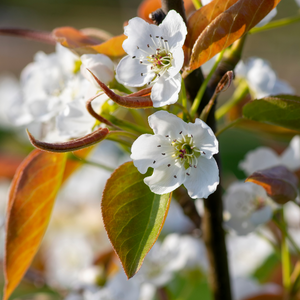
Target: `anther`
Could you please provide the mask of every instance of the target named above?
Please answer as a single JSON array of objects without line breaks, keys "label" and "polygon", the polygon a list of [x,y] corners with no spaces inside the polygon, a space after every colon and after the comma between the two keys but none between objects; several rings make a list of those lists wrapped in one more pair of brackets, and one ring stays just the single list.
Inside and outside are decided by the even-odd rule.
[{"label": "anther", "polygon": [[153,163],[154,165],[156,161],[153,161]]},{"label": "anther", "polygon": [[162,153],[162,155],[165,155],[167,153]]},{"label": "anther", "polygon": [[152,37],[152,35],[150,34],[151,39]]},{"label": "anther", "polygon": [[161,145],[156,146],[159,147],[161,147]]},{"label": "anther", "polygon": [[187,172],[186,175],[190,176],[189,172],[188,174]]},{"label": "anther", "polygon": [[177,178],[176,174],[175,176],[174,174],[174,178]]},{"label": "anther", "polygon": [[197,168],[195,164],[194,167],[195,168]]},{"label": "anther", "polygon": [[164,42],[168,42],[168,40],[164,40]]},{"label": "anther", "polygon": [[167,137],[169,137],[169,135],[164,136]]},{"label": "anther", "polygon": [[150,82],[146,83],[149,85],[152,83]]},{"label": "anther", "polygon": [[136,56],[133,56],[132,59],[136,58]]},{"label": "anther", "polygon": [[142,62],[144,61],[140,61],[140,64],[144,63]]},{"label": "anther", "polygon": [[161,39],[163,40],[164,39],[161,35]]},{"label": "anther", "polygon": [[141,73],[141,76],[143,76],[143,73]]},{"label": "anther", "polygon": [[150,46],[148,43],[147,45],[148,49]]},{"label": "anther", "polygon": [[180,131],[179,134],[182,134],[182,131]]},{"label": "anther", "polygon": [[169,167],[172,165],[170,164],[166,165]]},{"label": "anther", "polygon": [[156,38],[159,38],[159,36],[156,36]]},{"label": "anther", "polygon": [[137,49],[139,49],[139,46],[137,46]]}]

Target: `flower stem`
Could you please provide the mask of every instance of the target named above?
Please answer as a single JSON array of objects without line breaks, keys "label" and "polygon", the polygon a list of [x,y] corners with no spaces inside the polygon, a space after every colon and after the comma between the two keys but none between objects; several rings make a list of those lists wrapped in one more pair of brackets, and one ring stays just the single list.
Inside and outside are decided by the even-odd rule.
[{"label": "flower stem", "polygon": [[237,119],[232,122],[231,122],[216,132],[215,135],[217,137],[222,133],[228,129],[234,126],[239,123],[242,119],[242,118],[238,119]]},{"label": "flower stem", "polygon": [[290,276],[291,272],[290,257],[289,250],[287,242],[287,234],[286,236],[287,231],[285,227],[284,220],[284,215],[283,208],[279,211],[279,215],[281,226],[285,230],[281,230],[282,235],[281,242],[281,250],[282,270],[282,281],[284,289],[284,300],[288,300],[289,298],[289,294],[291,286],[291,281]]},{"label": "flower stem", "polygon": [[248,33],[248,34],[252,34],[264,31],[281,27],[295,23],[300,21],[300,15],[297,16],[289,18],[286,18],[270,22],[267,24],[261,27],[255,27],[251,29]]},{"label": "flower stem", "polygon": [[300,250],[297,244],[289,233],[286,228],[286,226],[285,226],[275,217],[273,217],[273,220],[274,222],[281,231],[288,239],[292,245],[294,249],[297,253],[298,256],[300,256]]},{"label": "flower stem", "polygon": [[207,87],[208,83],[210,80],[222,58],[224,53],[224,49],[219,55],[214,65],[208,75],[205,79],[200,88],[198,92],[191,108],[190,113],[191,117],[194,118],[200,104],[203,96]]},{"label": "flower stem", "polygon": [[134,132],[135,133],[141,134],[148,133],[152,134],[153,132],[146,128],[132,123],[124,120],[119,119],[112,115],[106,114],[103,113],[102,115],[111,122],[115,125],[123,129],[129,130]]},{"label": "flower stem", "polygon": [[249,93],[248,85],[246,81],[241,81],[234,93],[232,97],[223,105],[219,108],[217,109],[216,114],[216,120],[218,120],[220,119],[230,110],[242,100],[243,100],[245,96]]},{"label": "flower stem", "polygon": [[84,164],[90,165],[93,166],[106,170],[110,172],[113,172],[114,170],[115,169],[108,166],[104,165],[100,163],[95,162],[87,160],[83,158],[78,157],[73,153],[68,153],[68,159],[69,159],[80,162]]},{"label": "flower stem", "polygon": [[196,10],[200,9],[202,6],[202,4],[200,0],[192,0],[193,3]]}]

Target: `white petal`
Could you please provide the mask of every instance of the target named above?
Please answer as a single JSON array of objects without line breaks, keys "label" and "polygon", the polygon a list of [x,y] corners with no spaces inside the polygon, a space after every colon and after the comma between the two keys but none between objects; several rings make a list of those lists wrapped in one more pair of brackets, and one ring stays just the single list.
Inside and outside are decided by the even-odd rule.
[{"label": "white petal", "polygon": [[85,102],[82,100],[74,100],[66,105],[65,109],[58,115],[56,119],[57,123],[57,127],[61,135],[71,138],[75,138],[83,136],[91,132],[94,125],[96,121],[87,111],[85,107]]},{"label": "white petal", "polygon": [[250,233],[255,230],[256,226],[248,219],[231,218],[231,219],[225,222],[224,223],[225,227],[229,229],[229,230],[233,230],[237,235],[246,235]]},{"label": "white petal", "polygon": [[189,172],[191,176],[186,176],[186,179],[183,185],[187,188],[189,196],[192,198],[206,198],[215,191],[219,182],[219,172],[217,164],[214,158],[208,159],[200,156],[198,159],[198,163],[197,168],[192,167]]},{"label": "white petal", "polygon": [[148,68],[145,64],[140,64],[140,62],[138,59],[134,59],[130,56],[125,56],[120,62],[117,67],[116,72],[116,77],[117,79],[120,83],[134,87],[142,86],[149,82],[153,79],[154,75],[153,73],[148,73]]},{"label": "white petal", "polygon": [[283,165],[284,165],[289,169],[292,171],[294,171],[300,168],[300,136],[296,135],[298,136],[294,136],[290,143],[289,147],[284,151],[280,158]]},{"label": "white petal", "polygon": [[167,15],[163,21],[159,26],[163,32],[163,37],[168,40],[169,45],[171,49],[173,49],[177,47],[182,47],[184,43],[187,32],[187,29],[185,23],[179,13],[178,13],[174,10],[170,10]]},{"label": "white petal", "polygon": [[218,141],[210,127],[204,122],[201,120],[197,118],[194,123],[189,123],[187,124],[188,132],[193,135],[194,139],[196,145],[200,150],[205,152],[205,157],[209,159],[215,154],[218,153]]},{"label": "white petal", "polygon": [[[166,141],[162,136],[158,135],[143,134],[134,142],[132,146],[131,151],[132,152],[131,157],[133,160],[134,165],[138,168],[139,172],[143,174],[147,171],[148,167],[156,168],[164,164],[166,169],[168,164],[173,164],[174,162],[168,154],[163,155],[161,154],[173,149],[171,145],[166,143]],[[160,145],[162,147],[157,147]]]},{"label": "white petal", "polygon": [[178,73],[175,77],[165,80],[165,76],[159,78],[159,80],[154,83],[151,93],[151,99],[153,102],[153,106],[156,107],[160,107],[165,105],[169,105],[175,103],[178,99],[178,95],[180,91],[181,87],[181,75]]},{"label": "white petal", "polygon": [[272,208],[270,206],[266,205],[266,206],[256,211],[251,215],[250,219],[251,223],[257,226],[265,223],[269,221],[271,218],[273,214]]},{"label": "white petal", "polygon": [[179,133],[184,130],[185,130],[185,125],[184,121],[173,114],[169,113],[165,111],[158,111],[148,117],[148,121],[150,126],[153,130],[155,134],[158,134],[164,136],[168,135],[173,139],[175,139],[182,136]]},{"label": "white petal", "polygon": [[279,79],[276,79],[276,81],[274,87],[271,92],[272,95],[285,94],[295,94],[295,92],[294,88],[289,85],[290,84],[286,82]]},{"label": "white petal", "polygon": [[184,53],[182,49],[183,48],[177,48],[171,53],[173,54],[172,67],[169,68],[167,72],[169,76],[167,77],[173,77],[179,73],[183,65],[184,59]]},{"label": "white petal", "polygon": [[300,7],[300,0],[295,0],[298,6]]},{"label": "white petal", "polygon": [[256,171],[265,169],[276,166],[281,164],[280,158],[278,156],[272,149],[265,147],[261,147],[253,151],[248,152],[244,160],[239,164],[239,168],[243,170],[244,171],[246,175],[250,175]]},{"label": "white petal", "polygon": [[163,165],[155,169],[152,175],[153,176],[147,177],[143,180],[149,187],[151,191],[155,193],[160,195],[164,194],[169,193],[174,190],[178,187],[184,182],[185,176],[186,176],[184,171],[180,165],[177,165],[173,163],[170,167],[165,167],[167,166]]},{"label": "white petal", "polygon": [[[153,38],[157,35],[161,36],[161,31],[157,25],[149,24],[141,18],[136,17],[128,21],[130,22],[128,24],[124,29],[124,34],[129,37],[123,42],[123,48],[130,56],[143,57],[148,56],[140,49],[142,49],[150,54],[154,54],[155,50],[152,52],[151,47],[154,49],[157,48],[150,37],[151,34]],[[148,43],[150,47],[147,47]]]},{"label": "white petal", "polygon": [[82,66],[81,64],[81,69],[82,75],[92,83],[98,87],[99,87],[92,75],[87,69],[88,69],[101,81],[106,85],[112,81],[114,77],[114,65],[110,58],[105,55],[101,54],[86,54],[81,56]]}]

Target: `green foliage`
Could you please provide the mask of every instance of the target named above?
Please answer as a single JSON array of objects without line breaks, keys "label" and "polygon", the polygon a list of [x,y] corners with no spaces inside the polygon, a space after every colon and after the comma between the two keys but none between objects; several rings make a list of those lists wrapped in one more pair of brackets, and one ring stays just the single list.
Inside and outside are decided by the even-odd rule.
[{"label": "green foliage", "polygon": [[103,219],[108,236],[119,258],[128,277],[132,277],[140,268],[145,257],[155,242],[163,226],[169,207],[171,195],[167,194],[160,196],[151,192],[149,188],[142,180],[151,174],[151,170],[144,174],[140,174],[132,162],[128,162],[117,168],[107,182],[103,193],[102,206],[102,211]]},{"label": "green foliage", "polygon": [[268,97],[252,101],[244,106],[243,111],[243,115],[248,119],[265,123],[284,127],[293,130],[300,131],[300,97],[288,95],[276,95],[278,96]]}]

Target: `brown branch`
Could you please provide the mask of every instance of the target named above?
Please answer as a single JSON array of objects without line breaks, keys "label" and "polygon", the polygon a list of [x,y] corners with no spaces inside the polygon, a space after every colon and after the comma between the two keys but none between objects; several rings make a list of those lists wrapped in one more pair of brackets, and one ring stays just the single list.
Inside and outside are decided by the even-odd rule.
[{"label": "brown branch", "polygon": [[170,10],[174,10],[178,12],[181,16],[185,22],[186,24],[187,22],[187,20],[185,12],[184,4],[183,0],[162,0],[162,10],[166,15]]}]

